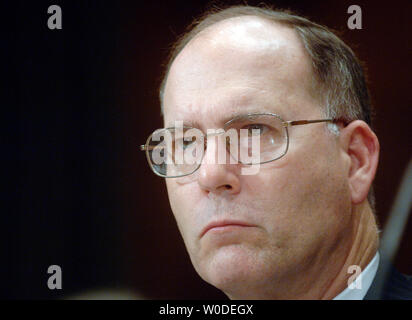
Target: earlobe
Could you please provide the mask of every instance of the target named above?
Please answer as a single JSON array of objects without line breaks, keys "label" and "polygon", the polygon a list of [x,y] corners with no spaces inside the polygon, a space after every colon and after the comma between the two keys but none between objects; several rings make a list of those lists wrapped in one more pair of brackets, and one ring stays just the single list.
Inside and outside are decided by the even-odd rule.
[{"label": "earlobe", "polygon": [[360,120],[357,120],[352,122],[342,130],[342,143],[350,160],[350,165],[348,173],[348,181],[353,204],[361,204],[367,197],[370,188],[374,179],[378,163],[379,153],[379,142],[375,134],[365,122]]}]

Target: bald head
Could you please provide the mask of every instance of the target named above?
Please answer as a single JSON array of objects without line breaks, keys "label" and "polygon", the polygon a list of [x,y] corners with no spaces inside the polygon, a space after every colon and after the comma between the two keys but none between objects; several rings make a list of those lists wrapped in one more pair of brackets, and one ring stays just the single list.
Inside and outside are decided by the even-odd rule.
[{"label": "bald head", "polygon": [[[297,95],[303,97],[307,100],[314,100],[313,79],[310,61],[301,42],[294,29],[253,16],[231,18],[217,23],[207,28],[198,34],[187,44],[174,61],[170,69],[164,92],[166,123],[168,106],[184,105],[190,106],[190,110],[202,113],[200,100],[196,105],[189,101],[194,92],[201,91],[203,96],[213,99],[210,93],[216,89],[223,90],[227,87],[238,88],[247,88],[258,90],[272,90],[276,86],[279,95],[278,99],[288,100],[288,96]],[[182,93],[178,98],[176,92]]]},{"label": "bald head", "polygon": [[207,28],[198,34],[194,39],[195,40],[201,38],[204,40],[209,39],[211,44],[219,45],[230,45],[233,49],[240,50],[247,50],[256,52],[266,50],[276,49],[285,45],[288,41],[299,42],[294,31],[290,28],[283,25],[274,23],[255,16],[241,16],[227,19],[219,22]]}]

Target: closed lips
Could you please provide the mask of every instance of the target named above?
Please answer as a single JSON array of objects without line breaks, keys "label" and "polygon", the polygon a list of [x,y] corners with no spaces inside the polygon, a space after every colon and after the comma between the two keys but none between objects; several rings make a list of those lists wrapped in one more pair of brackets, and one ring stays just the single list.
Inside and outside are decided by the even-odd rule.
[{"label": "closed lips", "polygon": [[214,228],[229,226],[251,227],[252,227],[256,226],[242,221],[238,221],[222,220],[224,221],[213,222],[209,224],[205,227],[201,233],[200,238],[210,230]]}]

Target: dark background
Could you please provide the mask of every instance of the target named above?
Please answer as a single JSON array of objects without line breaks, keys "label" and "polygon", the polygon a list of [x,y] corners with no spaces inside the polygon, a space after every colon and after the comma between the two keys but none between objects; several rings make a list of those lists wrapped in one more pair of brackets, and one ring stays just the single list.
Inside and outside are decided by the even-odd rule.
[{"label": "dark background", "polygon": [[[162,126],[157,91],[169,46],[193,19],[216,1],[159,1],[151,2],[121,1],[53,1],[9,1],[0,6],[2,26],[1,57],[5,71],[2,75],[3,108],[19,114],[13,118],[4,118],[4,127],[11,128],[18,140],[15,145],[5,138],[4,144],[17,154],[18,170],[7,189],[18,193],[5,200],[10,204],[3,214],[2,234],[7,248],[1,262],[2,278],[1,295],[8,299],[49,299],[71,297],[93,289],[128,290],[148,298],[177,299],[225,299],[224,295],[200,279],[192,267],[170,210],[163,178],[156,177],[147,165],[145,155],[137,149],[153,130]],[[381,157],[376,179],[377,213],[383,227],[411,152],[410,43],[412,1],[270,1],[281,8],[289,8],[320,23],[341,31],[344,39],[366,64],[372,97],[376,110],[375,130],[381,142]],[[403,273],[412,274],[412,219],[409,220],[396,260],[396,267]],[[47,267],[53,264],[59,265],[63,272],[63,290],[47,289]],[[63,30],[47,29],[47,8],[54,4],[61,5],[63,16]],[[352,4],[361,5],[363,30],[347,29],[347,7]],[[17,125],[9,124],[10,119],[17,119]],[[3,150],[3,157],[8,159],[9,152]],[[219,3],[236,4],[241,2],[228,1]],[[256,5],[262,1],[248,1]]]}]

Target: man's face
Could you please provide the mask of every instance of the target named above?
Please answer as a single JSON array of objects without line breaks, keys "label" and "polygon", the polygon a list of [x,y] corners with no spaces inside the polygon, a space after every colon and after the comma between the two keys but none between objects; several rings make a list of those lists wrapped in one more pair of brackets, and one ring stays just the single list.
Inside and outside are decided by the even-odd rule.
[{"label": "man's face", "polygon": [[[215,155],[216,145],[213,141],[208,144],[208,151],[199,170],[187,177],[166,179],[171,207],[194,267],[203,279],[222,290],[231,297],[256,298],[270,296],[272,286],[295,286],[305,290],[327,264],[328,259],[344,257],[349,247],[345,240],[350,229],[350,198],[347,181],[347,171],[344,167],[337,137],[330,133],[324,123],[292,127],[289,131],[290,144],[287,154],[278,160],[261,165],[256,175],[241,175],[241,164],[218,164],[208,163]],[[237,115],[255,112],[271,112],[279,115],[285,120],[320,119],[325,118],[314,90],[310,63],[295,32],[287,27],[272,25],[255,18],[247,17],[226,20],[214,26],[189,43],[176,59],[171,69],[165,89],[164,102],[165,126],[172,126],[177,119],[202,130],[221,128],[225,122]],[[212,221],[225,226],[204,230]]]}]

